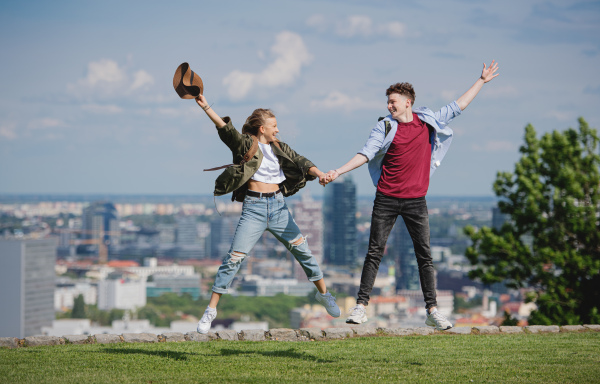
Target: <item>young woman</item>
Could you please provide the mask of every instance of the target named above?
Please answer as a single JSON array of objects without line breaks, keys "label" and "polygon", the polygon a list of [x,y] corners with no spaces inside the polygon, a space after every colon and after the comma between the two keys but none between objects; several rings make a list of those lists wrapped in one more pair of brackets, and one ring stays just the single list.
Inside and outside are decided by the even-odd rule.
[{"label": "young woman", "polygon": [[[228,117],[222,119],[210,106],[204,96],[200,95],[195,100],[215,124],[220,138],[231,149],[235,165],[228,167],[216,180],[214,194],[218,196],[233,192],[239,201],[243,197],[242,213],[229,251],[217,273],[209,304],[197,327],[198,333],[207,333],[217,313],[216,308],[222,294],[227,293],[229,287],[242,262],[266,229],[289,249],[304,270],[309,280],[314,283],[318,291],[315,297],[317,301],[323,305],[331,316],[340,317],[340,311],[333,296],[327,291],[321,270],[287,207],[284,197],[293,194],[306,185],[306,181],[318,178],[323,185],[327,183],[327,176],[307,159],[299,155],[287,145],[276,138],[278,131],[275,115],[269,109],[256,109],[247,119],[241,133],[236,130]],[[253,157],[245,161],[241,161],[253,144],[253,136],[258,139],[258,149]]]}]

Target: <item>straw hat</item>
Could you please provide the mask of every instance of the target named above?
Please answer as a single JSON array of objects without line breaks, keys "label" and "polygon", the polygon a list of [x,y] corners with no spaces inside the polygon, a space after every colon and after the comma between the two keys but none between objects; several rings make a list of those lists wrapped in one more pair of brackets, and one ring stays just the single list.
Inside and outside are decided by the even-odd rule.
[{"label": "straw hat", "polygon": [[184,62],[176,70],[173,80],[173,85],[178,95],[183,99],[191,99],[195,98],[203,93],[203,83],[201,77],[193,72],[190,68],[188,63]]}]

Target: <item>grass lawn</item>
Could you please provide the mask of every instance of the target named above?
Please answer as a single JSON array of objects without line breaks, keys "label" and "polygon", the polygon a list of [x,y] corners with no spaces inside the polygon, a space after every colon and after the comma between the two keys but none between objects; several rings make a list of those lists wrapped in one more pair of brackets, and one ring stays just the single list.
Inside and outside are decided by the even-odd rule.
[{"label": "grass lawn", "polygon": [[444,335],[397,337],[366,337],[322,342],[244,342],[222,341],[140,344],[69,345],[12,349],[0,349],[0,383],[282,383],[362,383],[381,382],[432,383],[441,382],[482,383],[600,383],[600,332],[504,335]]}]

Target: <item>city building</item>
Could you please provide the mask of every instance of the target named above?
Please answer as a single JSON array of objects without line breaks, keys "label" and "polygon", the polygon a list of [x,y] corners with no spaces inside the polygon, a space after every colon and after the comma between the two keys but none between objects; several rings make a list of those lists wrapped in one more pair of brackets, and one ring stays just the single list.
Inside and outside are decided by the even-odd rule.
[{"label": "city building", "polygon": [[218,216],[213,219],[210,224],[210,253],[209,257],[215,259],[223,259],[229,251],[237,225],[239,218],[238,216],[228,215],[224,215],[222,216]]},{"label": "city building", "polygon": [[107,279],[98,282],[98,309],[103,310],[119,309],[132,310],[146,305],[146,280],[130,273],[116,273],[109,275]]},{"label": "city building", "polygon": [[68,279],[59,279],[56,283],[54,294],[54,309],[57,311],[63,311],[73,308],[75,299],[80,295],[82,295],[86,305],[95,305],[97,302],[97,289],[96,285],[86,282],[75,282]]},{"label": "city building", "polygon": [[281,293],[292,296],[306,296],[316,289],[312,282],[300,282],[295,279],[270,279],[255,275],[246,275],[238,285],[238,290],[239,294],[249,296],[274,296],[277,294]]},{"label": "city building", "polygon": [[120,232],[119,225],[119,216],[115,207],[112,203],[103,201],[96,201],[83,209],[82,214],[82,225],[81,229],[82,235],[82,239],[88,241],[83,241],[78,248],[78,253],[99,254],[100,262],[106,262],[107,253],[111,251],[111,247],[115,247],[119,245]]},{"label": "city building", "polygon": [[147,281],[146,288],[147,297],[158,297],[165,293],[175,293],[179,294],[188,293],[195,299],[199,298],[201,294],[201,276],[197,274],[187,276],[183,275],[153,275],[151,281]]},{"label": "city building", "polygon": [[189,215],[178,215],[176,218],[177,227],[176,232],[176,245],[193,245],[197,244],[198,233],[196,223],[196,217]]},{"label": "city building", "polygon": [[324,229],[323,227],[324,249],[323,259],[325,263],[334,265],[345,266],[351,266],[356,262],[357,256],[356,202],[356,186],[350,175],[339,178],[335,181],[329,184],[325,190],[323,209]]},{"label": "city building", "polygon": [[[323,261],[323,206],[322,202],[313,200],[308,190],[301,193],[301,200],[293,203],[292,207],[294,218],[303,235],[308,243],[310,249],[318,264],[321,265]],[[292,274],[296,279],[306,280],[306,275],[299,263],[293,261],[292,266],[293,270]]]},{"label": "city building", "polygon": [[0,240],[0,337],[15,337],[22,338],[35,335],[40,335],[42,327],[51,325],[55,317],[54,306],[55,271],[57,240],[53,239],[30,240]]},{"label": "city building", "polygon": [[396,262],[395,272],[396,276],[396,290],[420,290],[420,283],[417,259],[416,258],[413,243],[402,217],[398,217],[393,230],[394,255]]}]

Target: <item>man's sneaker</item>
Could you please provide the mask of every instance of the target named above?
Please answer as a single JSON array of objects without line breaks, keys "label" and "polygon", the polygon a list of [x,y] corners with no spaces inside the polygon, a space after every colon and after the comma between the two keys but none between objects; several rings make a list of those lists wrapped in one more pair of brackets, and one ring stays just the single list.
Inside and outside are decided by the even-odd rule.
[{"label": "man's sneaker", "polygon": [[336,302],[336,298],[328,292],[324,295],[319,292],[317,292],[315,296],[316,300],[323,305],[326,309],[329,315],[333,317],[339,317],[341,313],[339,308]]},{"label": "man's sneaker", "polygon": [[212,321],[216,318],[217,312],[216,308],[215,310],[207,308],[204,313],[204,314],[198,323],[197,328],[197,332],[201,333],[202,334],[206,334],[210,330]]},{"label": "man's sneaker", "polygon": [[356,305],[356,306],[352,308],[352,311],[349,317],[347,318],[346,323],[355,324],[359,324],[363,323],[367,321],[366,310],[366,309],[363,305],[359,304]]},{"label": "man's sneaker", "polygon": [[427,312],[427,318],[425,323],[429,326],[435,327],[436,330],[446,330],[452,328],[453,326],[447,318],[439,312],[436,307],[432,313]]}]

